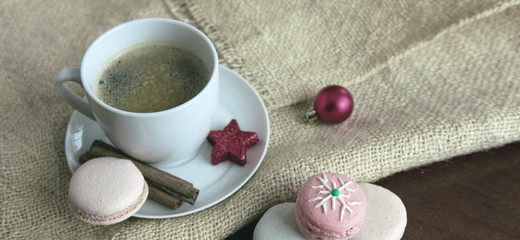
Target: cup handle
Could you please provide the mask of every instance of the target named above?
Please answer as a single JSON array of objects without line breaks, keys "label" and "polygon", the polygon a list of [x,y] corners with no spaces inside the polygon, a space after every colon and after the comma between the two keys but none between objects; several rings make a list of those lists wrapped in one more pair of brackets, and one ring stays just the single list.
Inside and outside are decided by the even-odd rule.
[{"label": "cup handle", "polygon": [[66,102],[81,113],[95,121],[94,115],[87,101],[83,99],[76,94],[69,88],[67,86],[64,82],[70,81],[75,82],[79,84],[83,87],[81,82],[80,69],[78,68],[65,68],[60,71],[57,76],[55,82],[55,88],[59,96]]}]

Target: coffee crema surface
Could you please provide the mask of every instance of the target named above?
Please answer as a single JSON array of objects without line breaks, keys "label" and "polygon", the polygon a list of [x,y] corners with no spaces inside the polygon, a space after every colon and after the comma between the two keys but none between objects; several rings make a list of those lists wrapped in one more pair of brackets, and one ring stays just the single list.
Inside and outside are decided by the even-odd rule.
[{"label": "coffee crema surface", "polygon": [[194,97],[204,88],[211,76],[209,69],[199,57],[190,51],[172,43],[160,42],[139,44],[124,50],[112,58],[100,75],[99,82],[94,88],[94,94],[103,102],[115,108],[126,111],[143,113],[163,111],[180,105]]}]

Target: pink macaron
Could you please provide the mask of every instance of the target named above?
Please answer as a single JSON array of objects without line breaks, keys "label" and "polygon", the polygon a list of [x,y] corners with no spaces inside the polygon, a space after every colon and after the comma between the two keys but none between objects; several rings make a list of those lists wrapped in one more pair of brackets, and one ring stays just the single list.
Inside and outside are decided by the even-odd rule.
[{"label": "pink macaron", "polygon": [[297,198],[295,209],[295,216],[296,222],[299,228],[306,237],[317,240],[326,239],[350,239],[356,235],[360,230],[367,211],[367,203],[365,195],[360,186],[353,180],[343,175],[335,173],[322,173],[313,176],[308,179],[301,188]]}]

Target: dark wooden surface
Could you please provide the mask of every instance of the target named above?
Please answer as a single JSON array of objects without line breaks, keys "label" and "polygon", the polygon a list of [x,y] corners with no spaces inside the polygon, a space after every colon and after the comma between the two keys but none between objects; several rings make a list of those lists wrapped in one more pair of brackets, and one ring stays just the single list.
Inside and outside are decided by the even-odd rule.
[{"label": "dark wooden surface", "polygon": [[[403,201],[407,209],[408,223],[403,239],[502,239],[520,239],[520,141],[498,148],[462,156],[392,175],[375,183],[396,193]],[[227,239],[251,239],[256,222],[232,235]]]}]

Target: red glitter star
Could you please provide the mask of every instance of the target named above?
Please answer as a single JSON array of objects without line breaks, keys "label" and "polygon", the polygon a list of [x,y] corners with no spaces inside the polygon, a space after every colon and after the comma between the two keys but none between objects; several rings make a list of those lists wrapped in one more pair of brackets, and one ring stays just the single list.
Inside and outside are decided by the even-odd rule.
[{"label": "red glitter star", "polygon": [[236,120],[232,119],[226,127],[222,130],[210,131],[207,139],[214,147],[211,154],[211,164],[216,165],[227,160],[230,160],[242,166],[247,163],[246,154],[246,150],[258,142],[258,135],[254,132],[241,131]]}]

